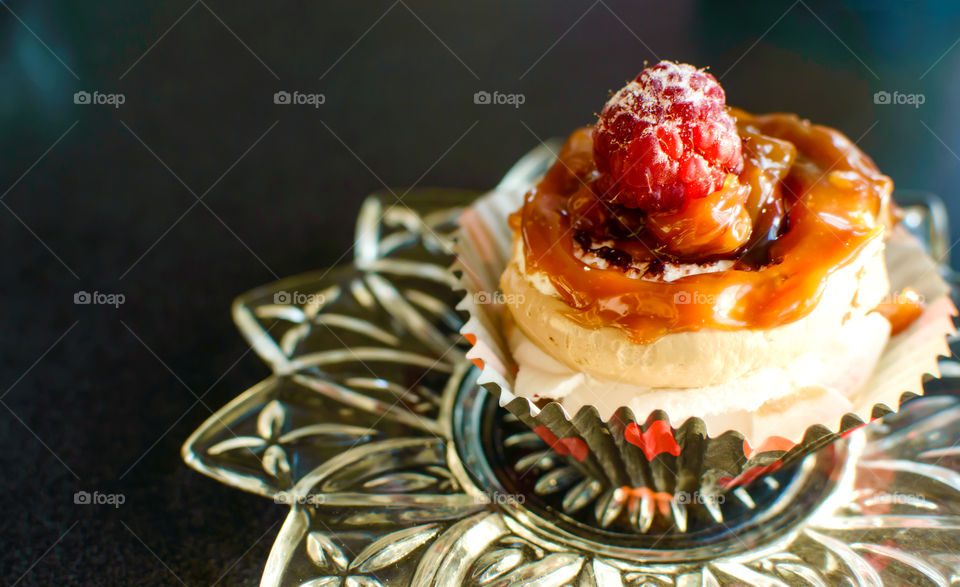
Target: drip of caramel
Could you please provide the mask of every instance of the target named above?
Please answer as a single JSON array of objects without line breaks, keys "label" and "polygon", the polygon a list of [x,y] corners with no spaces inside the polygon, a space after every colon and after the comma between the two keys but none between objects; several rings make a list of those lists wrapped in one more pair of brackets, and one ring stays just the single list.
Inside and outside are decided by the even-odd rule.
[{"label": "drip of caramel", "polygon": [[925,307],[923,299],[917,291],[911,288],[907,288],[891,299],[882,303],[875,309],[891,323],[891,336],[899,334],[908,328],[923,312]]},{"label": "drip of caramel", "polygon": [[[648,343],[670,333],[704,329],[768,329],[801,319],[816,306],[830,273],[856,259],[869,242],[882,237],[890,216],[891,179],[881,174],[871,160],[839,131],[812,124],[791,114],[752,115],[733,109],[743,146],[744,168],[718,191],[737,189],[736,195],[712,195],[676,211],[651,217],[640,211],[612,205],[593,162],[590,127],[574,131],[559,155],[558,160],[526,197],[519,222],[525,250],[527,271],[543,271],[570,309],[569,316],[584,327],[614,326],[624,329],[635,343]],[[615,262],[605,270],[586,264],[576,256],[577,242],[585,242],[583,235],[614,243],[608,248],[634,263],[703,263],[725,258],[735,261],[731,269],[685,276],[670,282],[633,277]]]}]

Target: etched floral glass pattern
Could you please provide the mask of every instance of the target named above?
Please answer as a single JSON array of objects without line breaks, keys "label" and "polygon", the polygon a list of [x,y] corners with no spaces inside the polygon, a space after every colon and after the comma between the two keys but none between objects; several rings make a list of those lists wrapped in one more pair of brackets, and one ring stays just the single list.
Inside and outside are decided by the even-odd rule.
[{"label": "etched floral glass pattern", "polygon": [[[448,254],[459,208],[476,194],[446,190],[412,192],[400,205],[391,194],[370,196],[360,212],[352,265],[288,278],[246,293],[236,300],[232,313],[241,333],[274,373],[219,410],[184,443],[183,457],[190,466],[228,485],[269,498],[290,509],[265,566],[262,585],[359,586],[394,585],[950,585],[960,583],[960,406],[951,396],[928,397],[909,403],[900,413],[862,429],[808,459],[786,477],[768,479],[730,498],[731,503],[715,512],[711,531],[661,536],[619,533],[590,522],[580,512],[591,510],[600,521],[616,506],[629,511],[629,504],[598,503],[599,488],[550,455],[540,441],[491,407],[485,392],[471,385],[476,373],[465,357]],[[943,224],[935,200],[915,199],[906,220],[942,258]],[[528,182],[550,160],[543,148],[522,161],[503,181]],[[529,496],[516,492],[505,469],[531,475]],[[491,441],[477,431],[485,426],[499,429],[501,441]],[[960,364],[945,360],[945,373],[960,374]],[[932,385],[945,390],[953,383],[946,379]]]}]

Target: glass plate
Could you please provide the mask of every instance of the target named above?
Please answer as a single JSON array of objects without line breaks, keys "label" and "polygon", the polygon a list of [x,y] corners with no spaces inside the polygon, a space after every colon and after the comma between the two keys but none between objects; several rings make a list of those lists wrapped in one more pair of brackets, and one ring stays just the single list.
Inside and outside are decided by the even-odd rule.
[{"label": "glass plate", "polygon": [[[479,194],[454,190],[417,190],[400,201],[390,193],[367,198],[358,217],[353,265],[294,276],[250,291],[233,302],[233,317],[244,337],[274,373],[213,414],[184,444],[181,455],[191,467],[228,485],[272,499],[290,510],[266,563],[261,585],[359,586],[392,585],[824,585],[955,585],[960,577],[960,404],[947,394],[909,402],[899,413],[860,429],[792,468],[730,495],[727,503],[711,505],[707,519],[676,517],[685,527],[651,535],[636,532],[643,519],[635,504],[600,499],[601,488],[555,455],[473,383],[477,372],[466,359],[449,252],[459,210]],[[936,257],[945,260],[949,241],[942,203],[931,195],[897,194],[907,213],[904,224],[921,237]],[[503,181],[530,183],[553,159],[548,145],[528,154]],[[927,392],[950,392],[953,379],[932,380]],[[960,376],[959,363],[943,360],[944,375]]]}]

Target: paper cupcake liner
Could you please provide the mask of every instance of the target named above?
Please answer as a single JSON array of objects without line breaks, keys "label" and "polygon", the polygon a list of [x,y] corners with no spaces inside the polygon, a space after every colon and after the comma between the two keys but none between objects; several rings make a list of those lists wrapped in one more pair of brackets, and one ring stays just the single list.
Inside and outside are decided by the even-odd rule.
[{"label": "paper cupcake liner", "polygon": [[555,400],[539,405],[512,392],[517,369],[502,329],[506,308],[500,302],[499,279],[510,258],[512,234],[506,217],[519,208],[546,156],[537,151],[521,160],[498,187],[464,211],[455,251],[458,258],[453,268],[466,295],[457,307],[470,315],[461,331],[473,346],[466,356],[482,370],[477,381],[500,399],[498,403],[522,421],[559,454],[588,475],[613,487],[669,500],[679,495],[714,495],[746,484],[812,453],[871,420],[898,410],[902,403],[922,394],[924,374],[939,376],[937,357],[950,354],[945,337],[954,331],[952,316],[957,312],[949,297],[950,289],[937,272],[937,265],[905,230],[898,229],[888,244],[886,256],[892,292],[912,286],[928,301],[923,315],[905,331],[890,339],[852,414],[808,427],[801,441],[795,443],[779,437],[755,438],[735,429],[711,437],[703,420],[695,417],[676,423],[661,409],[648,414],[633,414],[629,408],[620,408],[604,421],[595,407],[586,406],[572,416]]}]

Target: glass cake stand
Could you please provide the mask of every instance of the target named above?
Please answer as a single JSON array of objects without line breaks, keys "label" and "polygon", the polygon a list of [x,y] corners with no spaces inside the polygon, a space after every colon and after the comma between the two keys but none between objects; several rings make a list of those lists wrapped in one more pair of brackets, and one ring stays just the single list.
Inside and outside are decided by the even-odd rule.
[{"label": "glass cake stand", "polygon": [[[265,496],[290,510],[265,564],[262,585],[356,586],[457,585],[635,585],[639,586],[790,585],[960,585],[960,403],[950,395],[960,364],[947,358],[940,363],[946,378],[928,382],[928,396],[908,403],[898,413],[860,429],[795,465],[704,505],[674,504],[672,528],[651,528],[644,509],[612,492],[554,453],[475,383],[477,371],[464,357],[467,346],[457,333],[462,321],[449,252],[459,210],[479,194],[454,190],[417,190],[400,201],[394,194],[375,194],[366,200],[358,217],[353,265],[294,276],[250,291],[234,301],[233,317],[244,337],[274,373],[213,414],[184,444],[181,455],[189,466],[232,487]],[[949,241],[943,204],[931,195],[897,194],[907,213],[904,223],[922,239],[936,258],[945,260]],[[543,146],[520,161],[503,181],[527,184],[552,162],[551,147]]]}]

